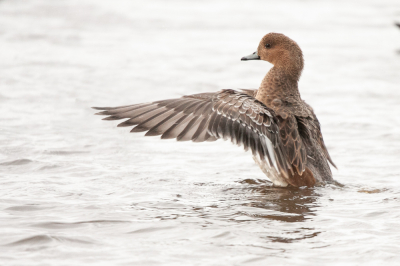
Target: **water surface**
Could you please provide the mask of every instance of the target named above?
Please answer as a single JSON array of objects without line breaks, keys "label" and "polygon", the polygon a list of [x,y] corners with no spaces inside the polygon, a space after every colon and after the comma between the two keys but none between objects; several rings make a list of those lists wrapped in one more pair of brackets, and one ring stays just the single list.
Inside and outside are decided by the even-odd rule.
[{"label": "water surface", "polygon": [[[177,1],[33,0],[2,0],[0,4],[0,227],[0,265],[345,265],[399,265],[400,261],[400,84],[400,32],[393,23],[400,20],[400,6],[397,0],[357,1]],[[128,128],[116,128],[116,122],[102,122],[90,107],[125,105],[229,88],[257,88],[271,65],[266,62],[240,62],[241,57],[254,52],[262,36],[271,31],[284,33],[299,43],[303,50],[306,64],[300,83],[301,96],[313,107],[320,120],[326,144],[339,170],[334,170],[334,178],[344,185],[315,188],[285,189],[272,187],[247,153],[227,142],[220,141],[200,144],[162,141],[155,137],[144,138],[141,134],[129,134]]]}]

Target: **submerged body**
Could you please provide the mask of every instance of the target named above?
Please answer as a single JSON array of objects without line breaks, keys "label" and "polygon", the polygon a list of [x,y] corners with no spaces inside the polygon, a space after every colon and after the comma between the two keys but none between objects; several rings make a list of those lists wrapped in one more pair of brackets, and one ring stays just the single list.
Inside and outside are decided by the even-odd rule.
[{"label": "submerged body", "polygon": [[105,120],[129,119],[117,126],[130,126],[137,125],[130,132],[138,132],[147,131],[146,136],[160,135],[164,139],[175,138],[179,141],[190,140],[195,142],[214,141],[220,138],[229,139],[235,144],[243,145],[246,150],[251,149],[255,161],[276,186],[292,186],[296,187],[317,185],[334,181],[327,161],[334,165],[325,146],[322,136],[319,123],[311,107],[302,100],[298,88],[298,83],[304,64],[302,53],[297,43],[282,34],[270,33],[263,37],[256,52],[241,60],[266,60],[275,66],[267,73],[258,90],[224,90],[214,93],[205,93],[185,96],[181,98],[141,104],[111,108],[94,108],[104,111],[97,114],[104,115],[110,115]]}]

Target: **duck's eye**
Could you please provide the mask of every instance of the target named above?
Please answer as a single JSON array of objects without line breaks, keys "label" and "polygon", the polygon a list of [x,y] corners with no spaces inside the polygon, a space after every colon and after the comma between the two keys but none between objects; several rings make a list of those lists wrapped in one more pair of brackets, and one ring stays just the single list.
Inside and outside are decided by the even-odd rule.
[{"label": "duck's eye", "polygon": [[265,44],[265,48],[270,48],[272,46],[269,44]]}]

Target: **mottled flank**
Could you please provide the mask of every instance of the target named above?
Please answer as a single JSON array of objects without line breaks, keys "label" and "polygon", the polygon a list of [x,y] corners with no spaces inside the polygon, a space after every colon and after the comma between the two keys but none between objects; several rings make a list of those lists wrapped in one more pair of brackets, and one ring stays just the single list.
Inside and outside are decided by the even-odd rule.
[{"label": "mottled flank", "polygon": [[326,182],[333,181],[331,172],[327,161],[333,163],[324,144],[319,123],[311,107],[302,100],[298,88],[298,83],[304,64],[302,52],[297,43],[282,34],[272,33],[263,36],[256,53],[250,58],[268,61],[275,65],[264,78],[259,90],[245,90],[241,91],[229,90],[224,90],[214,93],[204,93],[185,96],[181,98],[112,108],[106,107],[94,107],[104,111],[97,114],[109,116],[103,120],[129,119],[117,126],[135,126],[130,132],[147,132],[145,136],[152,136],[161,135],[161,139],[168,139],[175,138],[179,141],[186,141],[190,140],[195,142],[214,141],[221,138],[226,140],[230,139],[234,144],[243,145],[245,150],[251,149],[255,161],[276,186],[312,186]]}]

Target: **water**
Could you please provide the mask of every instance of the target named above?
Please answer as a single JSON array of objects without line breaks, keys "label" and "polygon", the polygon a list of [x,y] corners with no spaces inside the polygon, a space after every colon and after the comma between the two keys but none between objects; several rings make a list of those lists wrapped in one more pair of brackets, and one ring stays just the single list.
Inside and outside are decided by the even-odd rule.
[{"label": "water", "polygon": [[[339,265],[399,265],[400,261],[400,162],[400,115],[400,31],[393,24],[400,19],[400,5],[397,0],[358,1],[159,1],[37,0],[33,1],[3,0],[0,4],[0,187],[0,265]],[[160,140],[156,137],[143,138],[141,134],[129,134],[128,128],[116,128],[116,122],[101,121],[89,107],[125,105],[229,88],[256,88],[271,65],[265,62],[241,62],[240,57],[254,52],[262,36],[271,31],[284,33],[299,43],[305,55],[305,69],[300,84],[301,96],[313,106],[321,122],[326,144],[339,170],[334,170],[334,178],[344,185],[304,189],[273,188],[252,160],[251,155],[225,141],[199,144]]]}]

